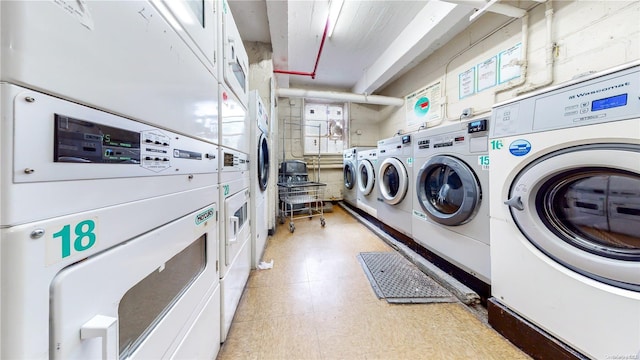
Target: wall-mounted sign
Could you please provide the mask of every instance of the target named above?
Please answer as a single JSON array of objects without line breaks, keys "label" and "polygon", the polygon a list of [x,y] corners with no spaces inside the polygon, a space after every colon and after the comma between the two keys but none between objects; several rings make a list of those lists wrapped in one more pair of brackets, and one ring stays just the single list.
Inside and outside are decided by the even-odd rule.
[{"label": "wall-mounted sign", "polygon": [[405,113],[407,126],[410,126],[422,123],[429,122],[441,119],[441,114],[440,103],[442,96],[442,85],[440,80],[410,94],[405,97]]}]

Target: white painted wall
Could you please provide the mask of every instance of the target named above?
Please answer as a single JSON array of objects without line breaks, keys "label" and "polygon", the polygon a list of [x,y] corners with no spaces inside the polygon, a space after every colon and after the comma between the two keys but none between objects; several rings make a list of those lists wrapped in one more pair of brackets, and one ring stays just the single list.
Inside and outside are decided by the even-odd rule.
[{"label": "white painted wall", "polygon": [[[513,19],[500,15],[489,13],[483,15],[464,31],[410,71],[381,91],[381,95],[402,97],[440,79],[444,80],[446,101],[444,122],[458,120],[463,109],[472,108],[475,115],[488,115],[493,104],[515,97],[518,89],[542,83],[546,80],[545,59],[545,49],[547,34],[545,16],[545,4],[541,4],[529,11],[528,64],[527,81],[524,85],[496,95],[494,87],[463,99],[459,99],[458,82],[459,74],[522,41],[522,21],[518,18],[502,28],[500,27]],[[558,45],[554,53],[553,84],[564,82],[578,75],[593,71],[599,71],[632,61],[640,58],[640,1],[566,1],[553,1],[552,41]],[[390,137],[399,130],[409,132],[417,130],[419,125],[407,127],[403,108],[387,107],[381,111],[380,138]]]}]

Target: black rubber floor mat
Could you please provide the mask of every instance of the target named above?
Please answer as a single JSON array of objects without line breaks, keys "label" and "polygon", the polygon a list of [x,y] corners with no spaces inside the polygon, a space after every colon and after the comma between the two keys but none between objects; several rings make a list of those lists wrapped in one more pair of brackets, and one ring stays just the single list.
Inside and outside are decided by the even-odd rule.
[{"label": "black rubber floor mat", "polygon": [[435,281],[421,271],[413,264],[397,252],[365,252],[358,255],[359,260],[374,290],[379,298],[383,298],[390,303],[420,303],[443,302],[456,302],[457,298]]}]

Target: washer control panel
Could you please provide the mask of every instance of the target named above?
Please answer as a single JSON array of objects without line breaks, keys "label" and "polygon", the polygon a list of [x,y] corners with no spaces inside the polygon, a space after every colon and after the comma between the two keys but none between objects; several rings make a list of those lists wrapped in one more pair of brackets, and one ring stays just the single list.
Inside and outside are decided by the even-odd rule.
[{"label": "washer control panel", "polygon": [[640,110],[640,63],[635,65],[595,75],[583,80],[579,79],[570,83],[551,88],[525,98],[508,103],[498,105],[492,110],[493,124],[492,137],[498,137],[588,125],[628,119],[639,116]]}]

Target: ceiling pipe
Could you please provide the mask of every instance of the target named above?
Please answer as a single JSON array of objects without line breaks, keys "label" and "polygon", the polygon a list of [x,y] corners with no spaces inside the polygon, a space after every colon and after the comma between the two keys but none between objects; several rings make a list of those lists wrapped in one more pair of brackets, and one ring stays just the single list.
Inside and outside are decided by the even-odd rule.
[{"label": "ceiling pipe", "polygon": [[303,76],[309,76],[313,79],[315,79],[317,69],[319,62],[323,49],[328,32],[330,23],[330,20],[328,16],[325,26],[320,46],[318,51],[314,68],[312,72],[291,71],[289,70],[279,70],[275,69],[273,73],[280,74],[296,75]]},{"label": "ceiling pipe", "polygon": [[302,89],[282,88],[276,89],[276,95],[280,97],[297,98],[311,98],[318,99],[335,100],[349,102],[381,105],[394,106],[404,106],[404,99],[377,95],[364,95],[352,93],[329,91],[323,91]]}]

